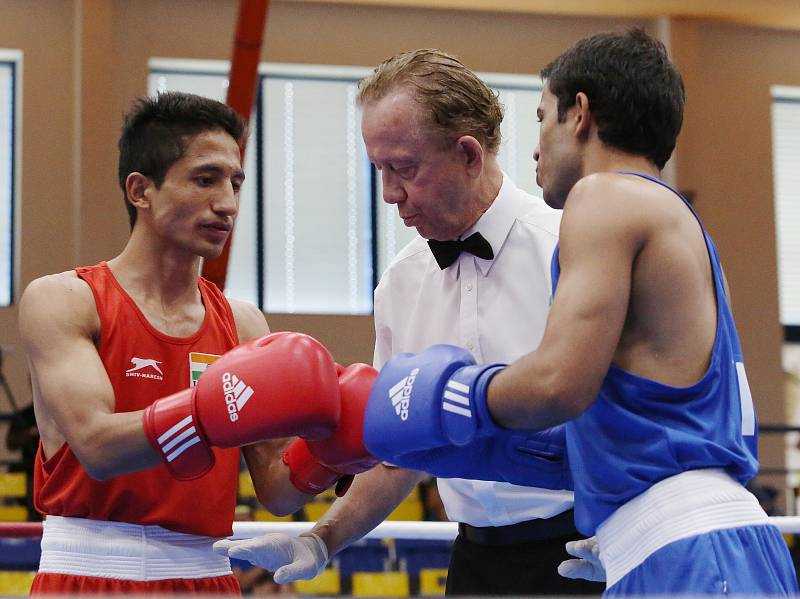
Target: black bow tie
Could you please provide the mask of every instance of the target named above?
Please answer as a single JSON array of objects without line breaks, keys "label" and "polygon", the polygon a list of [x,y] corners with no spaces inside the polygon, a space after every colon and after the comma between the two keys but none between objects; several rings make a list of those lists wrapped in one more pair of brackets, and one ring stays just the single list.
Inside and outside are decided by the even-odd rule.
[{"label": "black bow tie", "polygon": [[492,248],[489,243],[480,233],[476,232],[463,240],[446,241],[428,240],[428,244],[440,269],[444,270],[455,262],[461,252],[467,252],[484,259],[491,260],[494,256]]}]

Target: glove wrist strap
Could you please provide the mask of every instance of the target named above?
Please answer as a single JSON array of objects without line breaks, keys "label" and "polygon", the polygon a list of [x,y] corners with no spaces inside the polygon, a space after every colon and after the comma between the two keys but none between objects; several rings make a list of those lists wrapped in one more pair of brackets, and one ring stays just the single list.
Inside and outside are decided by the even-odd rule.
[{"label": "glove wrist strap", "polygon": [[492,377],[506,366],[502,364],[465,366],[456,371],[447,382],[442,399],[442,422],[444,431],[449,441],[456,446],[464,446],[474,441],[476,437],[490,436],[499,429],[490,416],[486,402],[488,385]]},{"label": "glove wrist strap", "polygon": [[142,417],[145,434],[151,446],[160,457],[172,477],[178,480],[193,480],[206,474],[214,465],[215,457],[207,441],[194,412],[193,394],[191,389],[186,389],[172,395],[159,399],[145,409]]}]

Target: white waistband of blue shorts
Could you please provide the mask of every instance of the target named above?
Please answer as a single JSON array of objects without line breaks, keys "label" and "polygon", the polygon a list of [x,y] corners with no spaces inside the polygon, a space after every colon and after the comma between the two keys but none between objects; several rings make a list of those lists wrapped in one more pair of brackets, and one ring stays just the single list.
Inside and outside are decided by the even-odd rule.
[{"label": "white waistband of blue shorts", "polygon": [[704,469],[684,472],[661,481],[619,508],[597,528],[597,534],[601,559],[606,571],[608,589],[656,551],[672,542],[713,531],[746,526],[768,524],[768,517],[752,494],[721,469]]},{"label": "white waistband of blue shorts", "polygon": [[231,575],[230,563],[227,557],[212,552],[212,545],[216,538],[179,533],[156,526],[55,516],[48,516],[44,524],[39,572],[56,573],[140,581],[148,581],[180,578],[191,579]]}]

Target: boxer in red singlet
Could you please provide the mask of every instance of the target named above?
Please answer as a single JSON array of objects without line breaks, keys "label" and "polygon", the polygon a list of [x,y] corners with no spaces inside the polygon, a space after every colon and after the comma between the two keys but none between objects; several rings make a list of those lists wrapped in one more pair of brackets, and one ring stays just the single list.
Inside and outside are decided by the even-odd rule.
[{"label": "boxer in red singlet", "polygon": [[[120,141],[119,177],[133,231],[122,253],[107,262],[37,279],[27,287],[20,305],[20,331],[29,359],[41,445],[36,459],[34,492],[37,509],[46,515],[40,569],[32,587],[32,594],[192,592],[240,594],[226,557],[213,553],[212,541],[231,534],[241,446],[261,502],[274,513],[290,513],[341,476],[373,465],[367,454],[342,452],[333,438],[348,426],[361,435],[360,422],[346,423],[345,389],[340,390],[342,372],[324,348],[307,336],[289,333],[270,335],[264,316],[254,305],[226,299],[216,287],[199,276],[201,259],[219,256],[234,224],[244,175],[240,161],[247,126],[228,106],[190,94],[170,93],[139,99],[126,117]],[[357,368],[348,381],[351,397],[355,378],[359,397],[367,393],[373,374]],[[224,396],[219,378],[247,370],[247,382]],[[272,382],[276,373],[294,372],[298,366],[310,381],[290,386]],[[216,363],[216,359],[241,343],[256,339]],[[318,441],[286,440],[296,434]],[[311,406],[299,412],[297,404]]]}]

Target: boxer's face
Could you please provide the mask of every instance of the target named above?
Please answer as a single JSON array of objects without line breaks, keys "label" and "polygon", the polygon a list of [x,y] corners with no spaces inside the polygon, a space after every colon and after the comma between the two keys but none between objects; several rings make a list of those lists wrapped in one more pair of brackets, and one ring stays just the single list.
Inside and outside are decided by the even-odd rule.
[{"label": "boxer's face", "polygon": [[422,238],[444,240],[456,238],[480,216],[480,211],[470,203],[470,179],[467,174],[461,150],[455,140],[445,145],[427,122],[425,111],[407,91],[399,90],[363,107],[362,132],[370,160],[382,174],[384,202],[397,205],[398,213],[407,227],[415,227]]},{"label": "boxer's face", "polygon": [[545,86],[537,112],[537,116],[540,123],[540,132],[539,143],[534,153],[534,158],[537,162],[536,173],[537,184],[543,189],[544,200],[549,206],[559,209],[563,208],[568,193],[581,176],[582,169],[579,149],[570,129],[570,115],[575,107],[567,111],[567,118],[561,123],[558,119],[557,98],[549,91],[549,86]]},{"label": "boxer's face", "polygon": [[208,258],[219,256],[230,233],[238,210],[240,188],[244,179],[241,163],[239,147],[230,135],[219,129],[198,134],[192,138],[183,157],[170,167],[160,188],[150,187],[150,203],[155,231],[168,244],[176,245],[192,254]]}]

